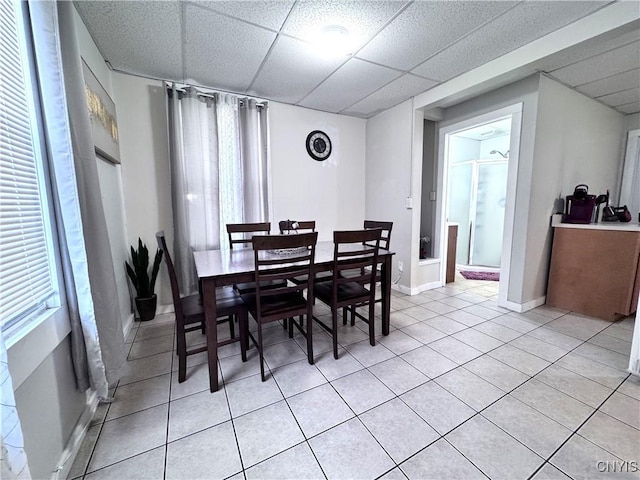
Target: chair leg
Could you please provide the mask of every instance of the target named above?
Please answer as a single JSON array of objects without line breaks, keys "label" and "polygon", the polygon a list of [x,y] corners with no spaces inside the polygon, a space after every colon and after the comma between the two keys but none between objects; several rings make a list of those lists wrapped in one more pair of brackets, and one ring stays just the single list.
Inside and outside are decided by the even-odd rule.
[{"label": "chair leg", "polygon": [[313,344],[312,334],[313,326],[313,321],[312,312],[310,309],[307,315],[306,332],[307,346],[308,360],[309,364],[314,365]]},{"label": "chair leg", "polygon": [[241,352],[241,358],[244,363],[247,359],[248,339],[248,315],[245,309],[238,316],[239,318],[239,329]]},{"label": "chair leg", "polygon": [[351,317],[351,326],[355,326],[356,311],[356,307],[357,306],[353,305],[350,307]]},{"label": "chair leg", "polygon": [[288,334],[289,338],[293,338],[293,334],[294,320],[293,318],[289,318],[288,321]]},{"label": "chair leg", "polygon": [[333,348],[334,358],[338,360],[338,355],[337,332],[337,309],[332,309],[332,334]]},{"label": "chair leg", "polygon": [[288,328],[288,324],[287,319],[283,319],[282,321],[282,325],[285,330],[289,329]]},{"label": "chair leg", "polygon": [[228,318],[229,325],[230,331],[230,335],[232,339],[235,338],[235,324],[234,326],[235,315],[230,315]]},{"label": "chair leg", "polygon": [[179,365],[178,374],[178,382],[181,383],[185,381],[186,377],[186,359],[187,355],[186,350],[186,342],[185,333],[183,329],[177,328],[177,352]]},{"label": "chair leg", "polygon": [[375,346],[375,302],[370,302],[369,305],[369,334],[370,344],[371,346]]},{"label": "chair leg", "polygon": [[342,313],[343,319],[343,325],[346,325],[347,323],[347,307],[343,307]]},{"label": "chair leg", "polygon": [[266,381],[264,370],[263,346],[262,329],[262,324],[258,322],[258,345],[260,364],[261,377],[263,382]]}]

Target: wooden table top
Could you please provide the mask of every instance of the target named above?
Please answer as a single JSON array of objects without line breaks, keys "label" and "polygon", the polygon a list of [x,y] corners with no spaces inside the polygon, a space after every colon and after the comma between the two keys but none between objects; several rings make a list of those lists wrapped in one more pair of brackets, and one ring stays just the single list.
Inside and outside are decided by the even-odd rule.
[{"label": "wooden table top", "polygon": [[[254,271],[254,253],[252,248],[242,248],[238,249],[228,249],[216,250],[194,251],[194,257],[198,278],[218,277],[245,273]],[[316,246],[315,255],[315,264],[324,264],[333,262],[334,249],[334,245],[333,241],[319,241]],[[393,252],[380,248],[379,251],[379,256],[393,255]]]}]

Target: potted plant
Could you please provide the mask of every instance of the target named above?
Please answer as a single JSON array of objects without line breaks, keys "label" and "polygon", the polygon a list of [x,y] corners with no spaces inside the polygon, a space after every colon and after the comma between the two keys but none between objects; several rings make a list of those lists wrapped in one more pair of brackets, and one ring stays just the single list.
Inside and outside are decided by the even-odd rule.
[{"label": "potted plant", "polygon": [[128,275],[132,282],[137,294],[135,302],[141,320],[145,321],[153,319],[155,315],[157,303],[157,297],[154,292],[155,284],[159,270],[163,252],[159,248],[156,252],[150,277],[148,272],[149,268],[149,253],[147,248],[139,237],[137,250],[131,245],[131,254],[132,264],[125,262]]}]

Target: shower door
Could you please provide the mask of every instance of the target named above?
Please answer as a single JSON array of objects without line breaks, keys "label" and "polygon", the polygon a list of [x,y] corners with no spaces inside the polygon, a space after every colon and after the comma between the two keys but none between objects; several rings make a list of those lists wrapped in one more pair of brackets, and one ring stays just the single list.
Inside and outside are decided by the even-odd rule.
[{"label": "shower door", "polygon": [[506,194],[508,162],[506,161],[476,162],[477,170],[475,190],[475,213],[473,217],[471,232],[470,265],[499,267],[501,257],[506,199]]}]

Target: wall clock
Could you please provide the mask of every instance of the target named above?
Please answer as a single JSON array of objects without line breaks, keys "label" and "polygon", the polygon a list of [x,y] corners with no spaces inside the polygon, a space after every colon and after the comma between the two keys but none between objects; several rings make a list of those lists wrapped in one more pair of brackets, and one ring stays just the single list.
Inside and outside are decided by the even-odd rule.
[{"label": "wall clock", "polygon": [[324,161],[329,157],[332,151],[332,145],[329,136],[325,133],[319,130],[315,130],[308,134],[306,141],[306,148],[309,155],[316,161]]}]

